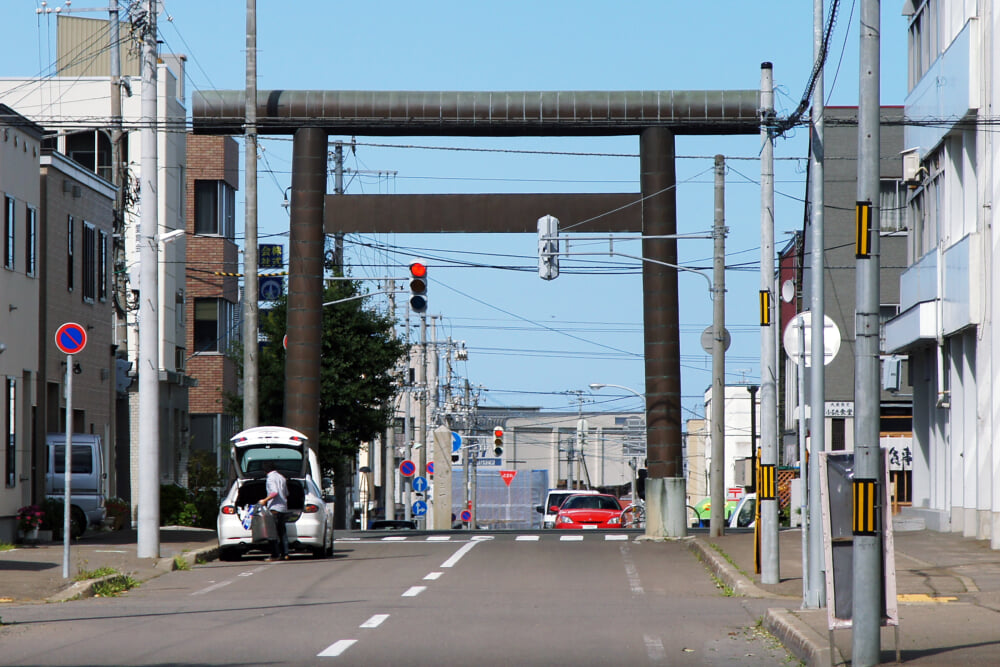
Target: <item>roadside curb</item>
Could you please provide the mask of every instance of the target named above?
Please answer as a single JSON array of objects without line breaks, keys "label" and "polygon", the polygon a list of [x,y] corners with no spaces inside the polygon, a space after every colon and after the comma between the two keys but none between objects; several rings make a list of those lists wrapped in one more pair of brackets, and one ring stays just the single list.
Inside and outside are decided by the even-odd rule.
[{"label": "roadside curb", "polygon": [[[87,580],[75,582],[62,591],[45,599],[46,603],[64,602],[72,600],[93,597],[95,586],[119,576],[126,575],[135,577],[137,573],[123,572]],[[199,562],[214,560],[218,558],[219,546],[211,546],[185,552],[180,555],[190,568]],[[136,578],[136,581],[140,584],[167,573],[179,569],[175,557],[160,557],[154,565],[154,572],[148,576]]]},{"label": "roadside curb", "polygon": [[[810,666],[826,666],[844,663],[843,659],[835,647],[833,656],[838,662],[831,662],[831,650],[828,641],[799,619],[792,610],[781,608],[768,608],[763,621],[764,628],[776,637],[789,652]],[[788,601],[798,599],[769,592],[758,587],[726,559],[721,553],[701,539],[696,537],[689,544],[689,548],[697,553],[708,569],[738,596]]]},{"label": "roadside curb", "polygon": [[790,600],[795,598],[775,594],[760,588],[751,581],[734,566],[725,559],[721,553],[698,537],[694,537],[689,544],[689,549],[695,551],[715,575],[738,596],[782,600]]},{"label": "roadside curb", "polygon": [[764,619],[764,628],[780,640],[787,650],[811,667],[825,667],[846,664],[846,662],[838,649],[830,646],[829,640],[813,630],[810,626],[799,619],[792,609],[769,608]]}]

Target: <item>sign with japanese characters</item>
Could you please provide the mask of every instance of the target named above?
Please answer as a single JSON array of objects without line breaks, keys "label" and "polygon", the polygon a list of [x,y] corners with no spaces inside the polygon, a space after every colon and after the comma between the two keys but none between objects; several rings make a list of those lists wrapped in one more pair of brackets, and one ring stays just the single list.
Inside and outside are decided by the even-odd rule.
[{"label": "sign with japanese characters", "polygon": [[284,267],[283,256],[283,246],[279,244],[258,244],[258,268],[265,269],[280,269]]}]

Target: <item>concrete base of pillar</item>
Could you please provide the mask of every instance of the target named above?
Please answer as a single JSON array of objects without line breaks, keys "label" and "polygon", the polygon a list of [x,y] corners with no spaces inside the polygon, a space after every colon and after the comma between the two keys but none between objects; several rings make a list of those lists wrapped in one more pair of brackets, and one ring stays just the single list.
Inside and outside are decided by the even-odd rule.
[{"label": "concrete base of pillar", "polygon": [[687,537],[686,479],[682,478],[647,478],[646,483],[646,538],[672,538]]}]

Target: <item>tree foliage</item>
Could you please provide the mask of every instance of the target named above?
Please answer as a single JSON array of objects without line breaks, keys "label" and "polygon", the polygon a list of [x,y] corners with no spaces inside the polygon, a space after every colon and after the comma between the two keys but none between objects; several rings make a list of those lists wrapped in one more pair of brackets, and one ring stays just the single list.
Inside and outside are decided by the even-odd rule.
[{"label": "tree foliage", "polygon": [[[392,319],[365,306],[365,299],[360,298],[324,307],[322,321],[319,422],[320,434],[317,451],[323,471],[331,472],[356,455],[362,442],[372,441],[390,425],[393,415],[393,400],[396,390],[394,370],[407,351],[407,346],[393,335],[394,323]],[[258,363],[259,420],[261,424],[284,424],[285,351],[281,343],[286,331],[287,300],[283,296],[270,311],[260,313],[260,327],[269,342],[261,346]],[[360,282],[348,280],[329,281],[323,296],[324,303],[361,295]],[[229,397],[227,410],[238,418],[242,416],[242,397]],[[237,366],[242,369],[242,356]]]}]

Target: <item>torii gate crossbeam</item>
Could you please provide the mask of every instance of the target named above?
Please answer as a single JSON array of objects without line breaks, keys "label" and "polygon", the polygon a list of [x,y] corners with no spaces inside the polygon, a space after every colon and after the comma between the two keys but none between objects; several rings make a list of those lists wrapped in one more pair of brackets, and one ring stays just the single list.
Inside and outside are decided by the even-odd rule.
[{"label": "torii gate crossbeam", "polygon": [[[257,130],[259,134],[294,134],[290,233],[289,336],[286,370],[286,423],[318,441],[320,337],[322,244],[323,220],[332,221],[324,210],[327,135],[402,136],[584,136],[637,135],[640,139],[640,206],[608,223],[614,230],[633,229],[648,235],[677,234],[674,147],[676,135],[758,134],[760,130],[760,90],[713,91],[451,92],[377,91],[272,91],[257,91]],[[683,474],[677,271],[665,265],[677,264],[677,240],[643,240],[643,256],[656,261],[643,263],[644,342],[647,428],[647,536],[674,537],[686,535],[686,498]],[[198,91],[192,101],[194,132],[210,134],[241,134],[245,125],[245,91]],[[382,204],[370,203],[367,208],[353,207],[353,221],[333,230],[364,231],[363,220],[372,220]],[[503,212],[503,206],[524,209],[526,195],[511,195],[506,205],[500,195],[481,195],[498,199],[492,210]],[[422,207],[454,206],[454,201],[435,203],[423,195]],[[599,218],[587,231],[606,231]],[[591,194],[591,205],[600,206],[601,199]],[[394,222],[379,219],[382,230]],[[293,313],[296,337],[302,339],[293,343]],[[411,228],[410,232],[441,230]],[[463,218],[474,228],[475,218]],[[396,207],[402,219],[406,211]]]}]

